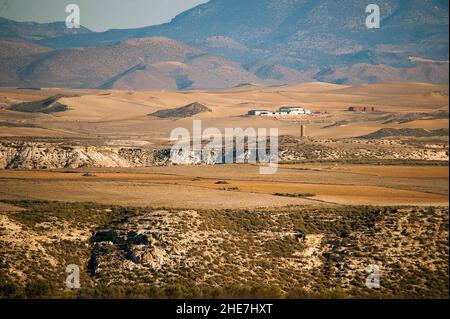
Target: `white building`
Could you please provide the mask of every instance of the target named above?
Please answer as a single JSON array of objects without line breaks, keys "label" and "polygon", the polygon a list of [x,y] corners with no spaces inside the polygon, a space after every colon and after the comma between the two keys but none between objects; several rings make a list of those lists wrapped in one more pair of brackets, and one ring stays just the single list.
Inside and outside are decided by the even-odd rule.
[{"label": "white building", "polygon": [[302,107],[280,107],[278,113],[282,114],[283,115],[301,115],[305,114],[305,109]]},{"label": "white building", "polygon": [[250,110],[248,113],[248,115],[253,116],[266,116],[273,115],[273,112],[272,112],[265,110]]},{"label": "white building", "polygon": [[249,116],[296,116],[311,115],[312,113],[311,111],[306,109],[302,107],[280,107],[278,111],[274,112],[269,111],[265,110],[250,110],[248,113]]},{"label": "white building", "polygon": [[302,107],[281,107],[280,106],[279,111],[275,112],[275,115],[306,115],[311,114],[311,111],[306,109]]}]

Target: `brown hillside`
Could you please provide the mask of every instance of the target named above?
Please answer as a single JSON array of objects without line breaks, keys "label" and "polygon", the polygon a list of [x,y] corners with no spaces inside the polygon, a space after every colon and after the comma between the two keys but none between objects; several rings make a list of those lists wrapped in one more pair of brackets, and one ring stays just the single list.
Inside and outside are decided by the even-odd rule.
[{"label": "brown hillside", "polygon": [[158,111],[151,114],[149,115],[161,118],[186,118],[191,117],[197,114],[207,112],[211,112],[213,111],[204,105],[197,102],[195,102],[188,105],[181,107],[173,109],[167,109]]},{"label": "brown hillside", "polygon": [[42,54],[37,58],[21,66],[20,77],[35,86],[46,87],[65,87],[88,88],[150,90],[168,89],[215,88],[229,87],[244,82],[254,82],[258,79],[238,64],[219,57],[207,54],[201,50],[171,39],[160,37],[152,37],[126,41],[105,47],[91,47],[57,50]]},{"label": "brown hillside", "polygon": [[14,111],[32,113],[42,113],[49,114],[58,112],[62,112],[67,111],[69,107],[59,102],[60,99],[64,97],[70,97],[62,94],[58,94],[53,96],[52,96],[43,100],[28,102],[21,103],[10,106],[10,109]]}]

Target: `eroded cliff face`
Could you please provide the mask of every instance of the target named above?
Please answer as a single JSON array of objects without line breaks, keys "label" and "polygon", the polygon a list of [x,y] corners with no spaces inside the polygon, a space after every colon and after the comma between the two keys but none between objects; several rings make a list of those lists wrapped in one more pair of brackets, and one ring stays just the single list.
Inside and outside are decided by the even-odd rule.
[{"label": "eroded cliff face", "polygon": [[[57,143],[31,142],[0,142],[0,169],[35,169],[80,168],[86,167],[97,168],[122,168],[156,166],[160,166],[172,164],[189,165],[213,165],[224,161],[225,153],[221,156],[213,150],[205,151],[200,154],[193,151],[183,151],[171,153],[171,149],[152,149],[140,147],[121,147],[99,146],[76,146]],[[244,162],[248,160],[248,152],[246,151],[240,156],[232,155],[233,161],[240,162]],[[229,152],[233,153],[233,149]]]},{"label": "eroded cliff face", "polygon": [[[0,169],[23,169],[92,168],[123,168],[170,165],[213,165],[226,162],[225,158],[232,159],[232,163],[245,163],[255,158],[260,162],[260,154],[255,154],[247,150],[240,154],[236,154],[236,149],[230,148],[223,148],[222,152],[212,149],[205,149],[201,152],[195,152],[189,148],[172,152],[169,145],[164,148],[151,148],[139,146],[133,147],[72,145],[64,142],[36,142],[8,141],[0,143]],[[328,140],[298,139],[282,136],[279,141],[278,156],[278,162],[327,161],[368,161],[378,160],[401,161],[437,161],[445,162],[449,161],[448,140],[443,139],[433,140],[402,140],[397,138],[372,140],[353,139],[339,140]],[[264,161],[268,161],[270,151],[268,146]]]},{"label": "eroded cliff face", "polygon": [[45,169],[68,168],[95,167],[136,167],[160,165],[164,165],[168,160],[168,156],[164,150],[154,150],[139,148],[126,148],[99,146],[73,146],[60,144],[44,143],[10,143],[0,143],[0,168],[12,169],[16,168],[25,169]]}]

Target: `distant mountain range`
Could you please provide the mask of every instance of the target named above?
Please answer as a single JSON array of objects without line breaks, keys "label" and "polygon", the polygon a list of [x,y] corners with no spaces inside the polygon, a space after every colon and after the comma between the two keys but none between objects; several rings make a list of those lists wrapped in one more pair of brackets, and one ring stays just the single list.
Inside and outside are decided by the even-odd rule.
[{"label": "distant mountain range", "polygon": [[276,84],[296,82],[322,81],[343,84],[371,83],[389,81],[408,81],[448,83],[448,20],[449,4],[447,0],[377,0],[381,10],[381,29],[367,29],[365,8],[368,3],[358,0],[213,0],[180,14],[169,23],[137,29],[113,30],[97,33],[82,27],[74,32],[61,23],[40,24],[16,22],[0,18],[0,85],[92,87],[126,89],[173,89],[224,88],[246,83],[259,83]]},{"label": "distant mountain range", "polygon": [[67,29],[64,22],[45,23],[27,22],[18,22],[0,17],[0,38],[5,39],[20,39],[32,41],[46,40],[47,39],[75,35],[79,35],[92,33],[93,32],[82,26],[77,29]]}]

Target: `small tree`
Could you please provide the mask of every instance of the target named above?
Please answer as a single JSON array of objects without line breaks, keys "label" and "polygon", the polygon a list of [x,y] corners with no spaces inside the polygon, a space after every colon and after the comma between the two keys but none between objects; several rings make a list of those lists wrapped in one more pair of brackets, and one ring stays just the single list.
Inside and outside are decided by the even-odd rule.
[{"label": "small tree", "polygon": [[42,298],[49,295],[49,294],[51,290],[50,286],[46,281],[42,280],[38,280],[36,281],[27,283],[25,290],[26,296],[29,298]]},{"label": "small tree", "polygon": [[15,298],[17,297],[19,293],[19,289],[17,285],[13,283],[5,282],[7,283],[0,283],[0,297],[5,298]]}]

